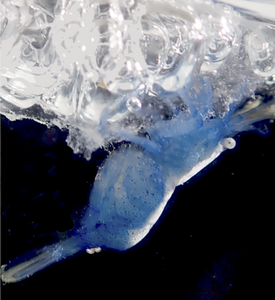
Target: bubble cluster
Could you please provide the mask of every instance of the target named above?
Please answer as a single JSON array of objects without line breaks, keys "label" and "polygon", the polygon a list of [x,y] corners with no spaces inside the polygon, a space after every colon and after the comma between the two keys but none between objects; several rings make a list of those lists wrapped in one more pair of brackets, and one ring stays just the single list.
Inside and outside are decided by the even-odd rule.
[{"label": "bubble cluster", "polygon": [[[75,140],[90,152],[112,139],[119,140],[119,131],[110,130],[105,126],[106,131],[100,130],[104,113],[108,107],[107,123],[114,123],[133,134],[138,134],[154,121],[160,118],[151,112],[151,107],[166,106],[173,112],[173,102],[183,87],[192,88],[192,84],[197,84],[196,78],[204,77],[212,84],[214,111],[208,111],[212,116],[216,114],[222,115],[228,110],[242,81],[247,80],[253,82],[252,91],[270,80],[275,73],[275,51],[274,26],[268,23],[248,18],[232,7],[209,1],[195,0],[173,1],[142,0],[124,1],[60,1],[47,1],[37,0],[13,1],[3,0],[1,4],[0,40],[2,57],[0,74],[1,78],[0,96],[1,100],[1,113],[13,120],[24,117],[31,118],[40,122],[71,128],[71,134],[76,131],[81,133],[67,140]],[[77,152],[77,148],[72,143],[73,150]],[[32,109],[36,105],[42,109]]]},{"label": "bubble cluster", "polygon": [[252,66],[255,72],[256,73],[263,77],[273,76],[275,72],[275,27],[270,25],[265,27],[261,30],[253,31],[248,37],[248,51]]}]

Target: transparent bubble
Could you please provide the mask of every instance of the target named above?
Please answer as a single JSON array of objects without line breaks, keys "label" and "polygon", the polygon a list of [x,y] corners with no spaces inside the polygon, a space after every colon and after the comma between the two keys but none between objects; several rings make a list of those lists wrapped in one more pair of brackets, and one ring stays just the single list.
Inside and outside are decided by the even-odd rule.
[{"label": "transparent bubble", "polygon": [[160,15],[160,19],[162,23],[165,27],[165,31],[168,37],[168,40],[166,45],[167,49],[166,60],[160,72],[163,75],[170,71],[177,64],[180,57],[182,55],[188,51],[190,47],[191,41],[190,35],[191,27],[182,20],[173,16],[168,16]]},{"label": "transparent bubble", "polygon": [[32,46],[30,45],[26,45],[22,51],[22,54],[23,58],[28,59],[26,58],[31,58],[34,52],[34,50]]},{"label": "transparent bubble", "polygon": [[219,67],[223,61],[225,61],[229,54],[234,44],[236,39],[236,35],[235,30],[232,24],[227,20],[225,16],[223,16],[218,20],[211,20],[210,27],[211,33],[212,31],[212,36],[206,49],[204,59],[205,61],[202,67],[202,70],[211,70],[215,69]]},{"label": "transparent bubble", "polygon": [[134,6],[134,5],[136,1],[134,0],[126,0],[125,3],[126,6],[130,7]]},{"label": "transparent bubble", "polygon": [[275,32],[274,28],[270,27],[266,27],[265,30],[258,30],[251,33],[248,38],[247,47],[248,52],[251,63],[255,73],[263,77],[267,77],[271,76],[275,74]]},{"label": "transparent bubble", "polygon": [[155,72],[159,71],[162,66],[166,61],[167,49],[167,37],[165,31],[159,23],[157,18],[150,17],[144,16],[141,23],[142,25],[142,38],[140,42],[141,49],[148,67],[151,71]]},{"label": "transparent bubble", "polygon": [[127,100],[126,105],[129,111],[133,113],[137,112],[138,111],[139,111],[142,106],[142,104],[139,99],[135,97],[132,97]]}]

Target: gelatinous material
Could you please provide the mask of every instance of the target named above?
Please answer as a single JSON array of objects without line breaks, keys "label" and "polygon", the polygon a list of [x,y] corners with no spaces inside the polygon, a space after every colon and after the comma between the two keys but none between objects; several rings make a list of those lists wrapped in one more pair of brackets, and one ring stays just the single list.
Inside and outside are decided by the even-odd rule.
[{"label": "gelatinous material", "polygon": [[[101,247],[124,250],[135,245],[144,238],[158,219],[177,185],[181,185],[211,162],[223,151],[235,147],[235,141],[231,138],[238,132],[249,129],[254,122],[275,117],[274,83],[275,77],[274,27],[268,13],[262,20],[255,18],[255,11],[241,10],[218,3],[223,1],[182,0],[176,1],[89,1],[59,1],[55,3],[36,0],[10,2],[5,0],[1,6],[3,19],[1,30],[1,54],[6,58],[1,66],[1,113],[13,120],[26,117],[44,123],[70,129],[70,135],[67,141],[75,152],[84,151],[87,160],[92,151],[109,143],[127,141],[109,155],[97,174],[86,211],[80,221],[80,226],[72,230],[69,237],[54,245],[50,245],[22,256],[2,267],[2,281],[15,282],[23,279],[51,264],[82,250]],[[268,101],[264,101],[258,94],[269,95]],[[248,98],[254,105],[247,105]]]}]

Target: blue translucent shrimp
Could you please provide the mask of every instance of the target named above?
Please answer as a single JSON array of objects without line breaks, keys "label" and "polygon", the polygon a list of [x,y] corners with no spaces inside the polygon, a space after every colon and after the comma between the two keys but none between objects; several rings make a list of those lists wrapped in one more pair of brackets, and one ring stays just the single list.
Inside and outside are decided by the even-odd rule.
[{"label": "blue translucent shrimp", "polygon": [[[46,9],[39,4],[34,8],[43,15],[24,8],[24,1],[16,1],[16,6],[5,0],[6,7],[0,6],[8,17],[4,18],[2,40],[7,58],[0,74],[4,78],[0,91],[3,107],[1,111],[12,119],[27,117],[42,122],[44,121],[34,105],[41,106],[44,111],[47,124],[57,124],[77,132],[76,143],[67,143],[78,152],[79,144],[91,152],[109,142],[127,142],[111,153],[99,170],[89,197],[87,208],[77,227],[55,245],[49,245],[22,255],[2,267],[1,279],[5,282],[16,282],[24,279],[53,263],[66,258],[80,251],[95,252],[102,248],[125,250],[137,244],[145,237],[161,215],[176,186],[184,183],[227,149],[233,148],[235,144],[232,136],[241,131],[246,130],[255,122],[275,117],[275,99],[247,107],[245,102],[258,87],[262,88],[269,84],[274,86],[274,60],[275,46],[273,26],[259,25],[249,18],[238,28],[241,17],[225,6],[214,6],[214,2],[233,2],[229,1],[174,1],[175,7],[171,6],[170,1],[140,1],[130,1],[123,9],[123,1],[110,1],[110,5],[97,5],[76,1],[58,1],[51,11],[58,12],[54,22],[52,12],[48,12],[49,18],[44,17]],[[170,114],[167,118],[154,112],[152,102],[160,111],[165,105]],[[39,27],[36,31],[22,30],[35,25]],[[27,20],[25,24],[17,24],[18,19]],[[124,34],[131,26],[135,31]],[[20,60],[14,62],[16,52]],[[39,28],[44,19],[44,29]],[[87,33],[91,42],[87,44]],[[108,39],[108,52],[105,44]],[[229,99],[216,99],[221,96]],[[32,38],[38,34],[40,39]],[[72,15],[77,21],[71,20]]]},{"label": "blue translucent shrimp", "polygon": [[[259,110],[266,111],[264,106],[242,114],[233,115],[235,107],[231,107],[225,118],[204,118],[206,109],[211,109],[212,97],[211,86],[201,78],[202,86],[199,94],[195,98],[191,98],[185,87],[177,91],[178,95],[183,98],[189,109],[182,111],[176,110],[172,120],[166,121],[159,121],[147,129],[150,139],[141,137],[141,144],[135,138],[131,145],[122,145],[119,150],[111,153],[98,173],[91,192],[88,206],[78,228],[74,229],[68,238],[54,245],[49,245],[26,254],[16,259],[2,267],[2,280],[6,282],[16,282],[28,277],[38,271],[79,251],[87,249],[90,254],[101,248],[110,248],[120,250],[125,250],[135,245],[145,237],[160,216],[166,204],[177,185],[182,184],[214,159],[224,150],[234,147],[234,141],[230,136],[237,132],[246,128],[250,123],[260,119],[268,117],[263,112],[259,115]],[[246,95],[247,83],[245,82],[236,95],[239,101]],[[271,117],[270,107],[274,107],[274,103],[269,103],[269,117]],[[199,105],[203,101],[204,105]]]}]

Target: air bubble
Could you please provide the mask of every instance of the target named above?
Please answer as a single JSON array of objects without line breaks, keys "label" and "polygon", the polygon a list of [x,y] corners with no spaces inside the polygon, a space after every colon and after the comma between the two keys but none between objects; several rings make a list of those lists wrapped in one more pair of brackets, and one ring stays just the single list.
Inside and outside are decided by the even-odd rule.
[{"label": "air bubble", "polygon": [[139,99],[135,97],[134,97],[127,99],[126,105],[129,111],[133,113],[137,112],[138,111],[139,111],[142,106],[142,105]]},{"label": "air bubble", "polygon": [[212,31],[213,36],[208,45],[204,58],[205,62],[202,67],[202,70],[207,71],[211,70],[216,69],[220,66],[222,62],[226,60],[235,42],[236,38],[235,29],[231,24],[225,17],[221,17],[220,21],[214,20],[210,27]]},{"label": "air bubble", "polygon": [[225,149],[233,149],[235,147],[236,143],[236,141],[232,138],[226,138],[222,140],[222,145],[223,145]]},{"label": "air bubble", "polygon": [[22,52],[22,55],[25,57],[30,57],[33,53],[34,50],[32,46],[30,45],[26,45],[26,46]]},{"label": "air bubble", "polygon": [[257,31],[250,34],[248,38],[247,49],[251,63],[253,69],[255,73],[263,77],[269,77],[275,75],[275,30],[267,26],[266,30]]},{"label": "air bubble", "polygon": [[159,73],[160,69],[167,59],[167,48],[168,40],[166,34],[166,30],[152,18],[147,16],[142,19],[142,39],[140,40],[140,44],[148,69],[154,73]]},{"label": "air bubble", "polygon": [[130,8],[134,6],[135,4],[135,0],[126,0],[125,3],[126,6]]}]

